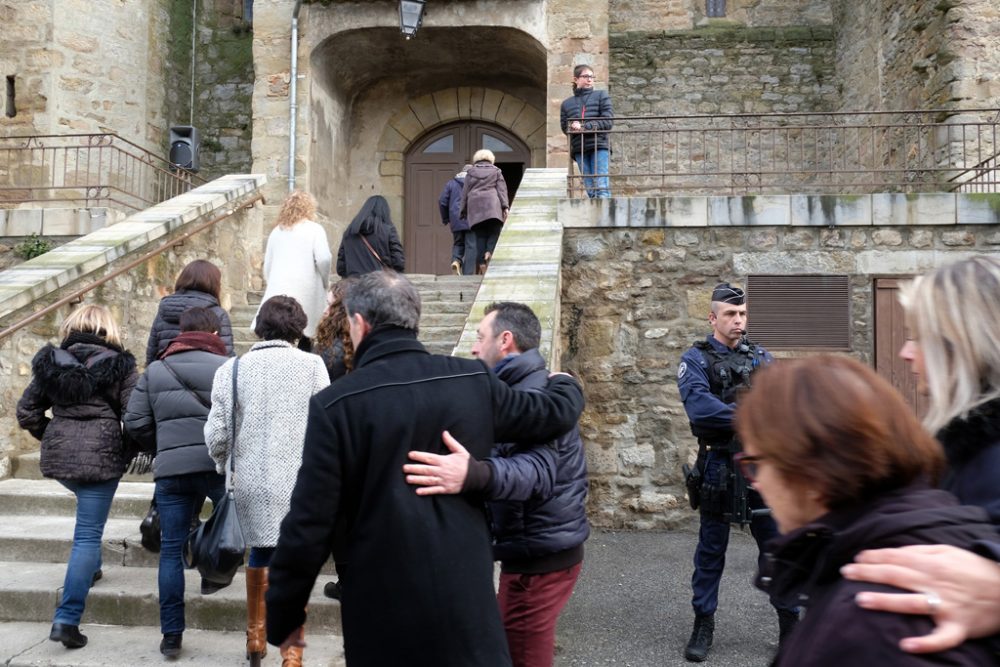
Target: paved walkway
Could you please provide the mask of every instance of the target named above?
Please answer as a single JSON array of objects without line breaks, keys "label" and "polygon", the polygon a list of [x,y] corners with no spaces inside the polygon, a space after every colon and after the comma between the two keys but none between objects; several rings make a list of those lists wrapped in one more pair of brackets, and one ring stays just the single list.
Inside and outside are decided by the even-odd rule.
[{"label": "paved walkway", "polygon": [[[561,618],[558,630],[556,667],[611,665],[631,667],[676,667],[693,665],[683,659],[683,651],[692,627],[690,576],[697,535],[694,530],[659,532],[594,532],[588,541],[583,573]],[[777,645],[777,618],[765,595],[750,584],[756,571],[756,544],[748,533],[733,530],[721,589],[714,645],[706,664],[715,667],[763,667],[769,664]]]},{"label": "paved walkway", "polygon": [[[559,625],[556,667],[586,666],[653,667],[690,666],[681,656],[691,628],[690,593],[691,560],[697,536],[691,529],[669,532],[594,532],[587,544],[587,554],[582,576]],[[755,569],[756,547],[749,534],[733,532],[722,590],[715,645],[707,663],[713,667],[766,667],[776,646],[777,628],[776,617],[763,594],[749,584]],[[158,653],[158,628],[83,625],[92,645],[73,652],[46,640],[48,623],[0,623],[0,665],[65,667],[76,666],[99,667],[167,664]],[[194,630],[185,633],[185,650],[177,664],[211,667],[246,665],[241,649],[244,638],[240,632],[216,633]],[[308,665],[338,667],[344,665],[338,639],[312,636],[306,654]],[[277,650],[269,652],[266,664],[280,664]]]}]

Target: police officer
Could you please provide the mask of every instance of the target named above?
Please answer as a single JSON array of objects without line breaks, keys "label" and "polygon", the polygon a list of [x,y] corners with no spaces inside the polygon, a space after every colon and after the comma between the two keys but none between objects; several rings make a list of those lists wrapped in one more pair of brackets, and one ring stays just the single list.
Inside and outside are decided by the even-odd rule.
[{"label": "police officer", "polygon": [[[733,464],[732,455],[740,450],[733,428],[733,415],[738,391],[750,386],[753,372],[773,360],[768,351],[746,339],[747,310],[744,291],[726,282],[714,287],[709,321],[713,332],[703,341],[698,341],[682,355],[677,374],[680,395],[699,446],[698,460],[694,469],[685,471],[692,507],[700,509],[700,533],[694,559],[692,606],[695,614],[694,628],[685,650],[686,660],[697,662],[705,661],[713,641],[715,612],[732,522],[749,524],[759,550],[759,563],[763,562],[765,542],[777,535],[777,528],[758,493],[748,488]],[[798,610],[771,600],[778,612],[780,637],[784,637],[798,620]]]}]

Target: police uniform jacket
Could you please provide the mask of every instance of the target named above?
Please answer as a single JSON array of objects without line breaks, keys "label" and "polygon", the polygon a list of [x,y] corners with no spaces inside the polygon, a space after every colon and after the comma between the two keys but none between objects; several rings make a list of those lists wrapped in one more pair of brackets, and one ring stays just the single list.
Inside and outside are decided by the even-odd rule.
[{"label": "police uniform jacket", "polygon": [[811,523],[773,540],[757,585],[782,600],[796,601],[806,608],[806,614],[783,645],[772,666],[840,667],[844,665],[876,665],[883,667],[932,665],[977,666],[996,664],[985,641],[968,642],[945,652],[924,655],[906,654],[897,646],[902,638],[928,634],[935,626],[929,616],[900,614],[861,609],[854,598],[861,591],[901,592],[892,586],[845,580],[838,571],[863,550],[921,544],[942,544],[971,549],[978,541],[995,539],[995,533],[981,507],[959,506],[953,496],[943,491],[916,485],[883,494],[860,506],[832,511]]},{"label": "police uniform jacket", "polygon": [[[733,417],[736,403],[726,403],[712,392],[710,377],[712,370],[702,351],[693,346],[682,355],[677,374],[677,382],[681,398],[693,429],[697,431],[714,432],[717,440],[729,440],[733,435]],[[724,355],[734,353],[727,346],[720,342],[712,335],[707,335],[707,342],[714,350]],[[762,347],[756,346],[758,361],[754,367],[770,363],[774,358]]]},{"label": "police uniform jacket", "polygon": [[267,606],[268,641],[278,645],[306,619],[305,607],[316,577],[332,550],[342,574],[342,619],[346,660],[352,667],[402,665],[414,667],[489,667],[511,665],[494,589],[491,541],[482,501],[463,495],[418,496],[401,471],[411,449],[447,453],[440,434],[447,428],[477,459],[487,457],[495,441],[547,441],[574,427],[584,403],[578,383],[562,375],[549,380],[546,393],[518,392],[504,385],[479,361],[428,354],[412,331],[389,327],[374,329],[356,349],[355,370],[312,398],[302,464],[271,566]]}]

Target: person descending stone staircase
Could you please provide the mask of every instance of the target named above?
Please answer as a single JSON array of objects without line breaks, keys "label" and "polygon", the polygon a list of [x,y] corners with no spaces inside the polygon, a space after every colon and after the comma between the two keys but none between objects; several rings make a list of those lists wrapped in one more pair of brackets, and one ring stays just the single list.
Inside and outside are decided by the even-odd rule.
[{"label": "person descending stone staircase", "polygon": [[[28,666],[135,665],[161,662],[157,578],[158,555],[141,547],[139,526],[153,495],[152,476],[126,476],[118,487],[104,535],[102,554],[102,577],[91,590],[80,629],[90,638],[87,647],[71,650],[47,639],[53,615],[60,593],[71,546],[75,497],[55,481],[41,478],[37,452],[15,458],[12,478],[0,480],[0,664],[12,667]],[[230,587],[202,597],[197,572],[186,571],[186,628],[180,663],[218,667],[245,665],[245,583],[242,569]],[[432,353],[450,354],[456,345],[478,290],[480,276],[408,276],[421,292],[423,307],[420,338]],[[320,576],[309,604],[309,630],[305,658],[309,665],[344,665],[339,603],[322,596],[323,584],[336,576],[328,563]],[[258,306],[235,307],[231,313],[238,353],[243,354],[256,339],[248,326]],[[278,649],[271,647],[262,665],[280,665]]]}]

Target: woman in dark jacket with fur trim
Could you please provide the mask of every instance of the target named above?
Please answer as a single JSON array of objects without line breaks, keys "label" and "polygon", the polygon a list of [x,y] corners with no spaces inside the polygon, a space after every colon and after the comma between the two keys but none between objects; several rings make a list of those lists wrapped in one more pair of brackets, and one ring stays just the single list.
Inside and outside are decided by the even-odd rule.
[{"label": "woman in dark jacket with fur trim", "polygon": [[928,396],[930,405],[923,424],[943,445],[947,463],[941,486],[957,496],[962,503],[986,508],[995,526],[1000,530],[1000,334],[994,322],[1000,310],[1000,258],[976,256],[937,269],[916,279],[902,289],[902,300],[911,337],[900,351],[900,356],[911,364],[920,391]]},{"label": "woman in dark jacket with fur trim", "polygon": [[[122,347],[118,326],[109,310],[102,306],[89,304],[80,307],[68,316],[60,327],[61,343],[58,347],[48,344],[35,355],[32,364],[33,377],[17,405],[18,424],[41,441],[40,466],[43,476],[57,480],[77,497],[77,505],[73,544],[65,577],[61,601],[56,609],[49,639],[61,642],[68,648],[80,648],[88,642],[79,627],[89,589],[100,576],[102,536],[114,494],[128,462],[120,418],[138,378],[134,356]],[[52,419],[45,415],[51,407]]]},{"label": "woman in dark jacket with fur trim", "polygon": [[231,323],[228,313],[220,306],[221,280],[222,276],[219,268],[206,260],[195,260],[186,265],[178,276],[174,286],[174,293],[164,297],[161,301],[148,339],[145,363],[147,367],[162,354],[173,339],[180,335],[180,314],[192,307],[203,307],[211,309],[220,320],[218,335],[225,345],[227,356],[233,356],[234,347]]},{"label": "woman in dark jacket with fur trim", "polygon": [[899,592],[893,587],[847,580],[840,571],[863,550],[941,544],[967,549],[996,536],[983,508],[960,505],[950,493],[929,487],[943,466],[942,450],[887,381],[858,360],[828,355],[781,362],[756,374],[753,389],[739,401],[735,422],[744,451],[733,456],[742,472],[771,509],[782,535],[770,542],[758,585],[779,600],[798,603],[808,611],[781,645],[773,666],[839,667],[843,665],[877,665],[887,667],[931,665],[976,666],[993,664],[987,643],[973,640],[933,654],[909,654],[899,648],[902,639],[925,634],[934,626],[931,616],[942,600],[933,587],[924,591],[927,604],[920,616],[863,609],[854,602],[861,592]]}]

